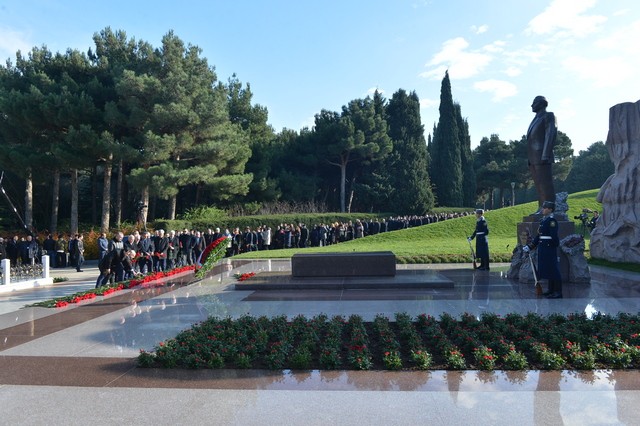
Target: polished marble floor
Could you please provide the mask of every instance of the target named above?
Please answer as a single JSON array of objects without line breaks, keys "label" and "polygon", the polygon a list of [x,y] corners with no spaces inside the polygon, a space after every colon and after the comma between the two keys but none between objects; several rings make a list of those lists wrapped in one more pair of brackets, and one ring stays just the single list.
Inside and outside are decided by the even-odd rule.
[{"label": "polished marble floor", "polygon": [[[398,270],[428,269],[455,283],[454,288],[365,290],[259,291],[236,289],[234,274],[248,272],[290,272],[290,261],[227,261],[214,276],[188,285],[188,279],[176,279],[170,287],[132,291],[64,309],[31,308],[26,304],[93,287],[97,273],[95,265],[88,265],[82,274],[70,269],[52,271],[52,276],[68,276],[70,281],[47,288],[0,295],[0,403],[6,424],[50,424],[46,419],[65,417],[64,424],[82,424],[91,417],[92,424],[117,424],[135,414],[136,424],[401,424],[415,421],[425,424],[515,424],[567,424],[640,424],[637,407],[640,402],[640,375],[639,371],[551,372],[350,372],[197,371],[145,370],[136,368],[133,360],[141,349],[150,350],[159,342],[211,315],[238,317],[242,315],[347,315],[355,313],[371,320],[377,313],[391,316],[396,312],[439,314],[526,313],[637,313],[640,307],[640,275],[594,267],[590,284],[564,284],[564,299],[547,300],[536,296],[534,287],[505,278],[506,265],[492,265],[492,271],[474,271],[465,265],[398,265]],[[72,408],[84,401],[93,401],[92,417]],[[109,409],[105,400],[120,402]],[[31,413],[25,423],[24,411]]]}]

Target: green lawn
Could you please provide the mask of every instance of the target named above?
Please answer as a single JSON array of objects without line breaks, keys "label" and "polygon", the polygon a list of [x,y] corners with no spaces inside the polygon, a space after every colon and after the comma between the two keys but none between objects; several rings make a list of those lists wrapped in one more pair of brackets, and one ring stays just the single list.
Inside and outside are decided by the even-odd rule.
[{"label": "green lawn", "polygon": [[[465,217],[448,220],[415,228],[380,234],[360,239],[320,248],[292,249],[253,252],[240,255],[238,258],[252,259],[257,258],[289,258],[294,254],[300,252],[341,252],[392,251],[400,262],[412,263],[433,262],[468,262],[470,255],[469,245],[466,239],[475,229],[475,216],[470,215]],[[485,216],[490,230],[489,243],[492,261],[509,261],[513,249],[517,243],[516,232],[517,223],[537,209],[537,202],[528,203],[486,212]],[[576,221],[576,232],[579,232],[580,221],[572,219],[581,213],[583,208],[601,211],[601,205],[595,200],[598,190],[591,190],[569,195],[568,202],[570,209],[568,213],[570,220]]]}]

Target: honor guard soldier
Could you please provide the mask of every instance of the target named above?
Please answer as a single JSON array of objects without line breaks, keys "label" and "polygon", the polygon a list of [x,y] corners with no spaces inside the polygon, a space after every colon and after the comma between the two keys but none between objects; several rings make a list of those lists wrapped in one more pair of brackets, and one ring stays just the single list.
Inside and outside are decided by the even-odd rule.
[{"label": "honor guard soldier", "polygon": [[553,215],[555,208],[555,203],[549,201],[545,201],[542,206],[542,213],[544,216],[540,223],[538,234],[531,243],[523,247],[523,251],[527,253],[532,250],[538,248],[538,278],[544,278],[548,280],[548,290],[542,294],[548,298],[562,298],[562,283],[558,260],[557,249],[559,245],[558,228],[558,224]]}]

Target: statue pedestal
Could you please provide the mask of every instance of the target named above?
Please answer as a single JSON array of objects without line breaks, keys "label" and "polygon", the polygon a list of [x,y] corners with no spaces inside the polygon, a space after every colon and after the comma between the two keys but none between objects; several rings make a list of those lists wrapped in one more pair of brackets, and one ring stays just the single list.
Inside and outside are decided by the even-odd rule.
[{"label": "statue pedestal", "polygon": [[[524,245],[531,241],[537,234],[542,215],[531,215],[523,217],[523,221],[517,224],[517,238],[520,246]],[[559,241],[575,232],[575,225],[573,221],[565,220],[559,217],[555,217],[559,225],[558,233]],[[567,255],[558,248],[557,250],[557,254],[560,260],[559,267],[563,282],[569,282],[569,277],[570,263]]]}]

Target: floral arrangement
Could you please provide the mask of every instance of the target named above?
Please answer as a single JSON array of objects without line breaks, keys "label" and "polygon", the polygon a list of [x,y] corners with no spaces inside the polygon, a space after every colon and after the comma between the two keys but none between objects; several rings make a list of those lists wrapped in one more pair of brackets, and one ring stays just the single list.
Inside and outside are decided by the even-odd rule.
[{"label": "floral arrangement", "polygon": [[352,315],[346,320],[340,316],[329,318],[323,314],[308,319],[301,315],[289,320],[284,316],[269,318],[244,316],[238,319],[212,317],[181,332],[175,338],[159,343],[152,352],[141,351],[138,360],[139,366],[177,368],[334,369],[338,368],[363,370],[438,369],[456,370],[471,369],[484,371],[538,369],[550,370],[565,369],[640,368],[640,315],[620,314],[616,316],[575,314],[567,316],[556,314],[545,317],[531,313],[526,315],[510,314],[504,317],[494,314],[486,314],[479,318],[464,314],[460,320],[444,313],[439,320],[431,316],[421,315],[414,319],[405,314],[397,314],[395,323],[380,315],[367,323],[359,315]]},{"label": "floral arrangement", "polygon": [[234,278],[239,281],[245,281],[251,278],[257,274],[254,272],[248,272],[250,273],[246,273],[240,274],[238,273],[234,274]]},{"label": "floral arrangement", "polygon": [[200,279],[204,278],[209,271],[212,270],[216,263],[224,257],[226,250],[227,236],[223,236],[215,240],[208,245],[202,253],[197,261],[196,272],[195,274],[196,278]]},{"label": "floral arrangement", "polygon": [[129,289],[138,286],[149,287],[147,286],[158,285],[155,282],[163,278],[172,276],[181,273],[193,270],[194,266],[187,265],[167,271],[151,273],[143,277],[100,287],[82,292],[78,292],[68,296],[57,298],[35,303],[29,306],[43,307],[52,308],[52,307],[61,308],[67,307],[70,304],[76,304],[88,300],[94,299],[98,296],[106,296],[125,289]]}]

